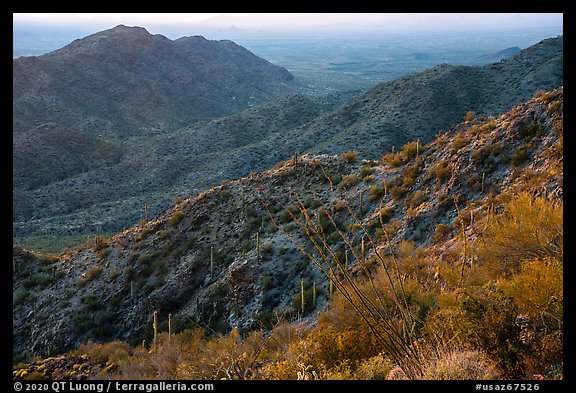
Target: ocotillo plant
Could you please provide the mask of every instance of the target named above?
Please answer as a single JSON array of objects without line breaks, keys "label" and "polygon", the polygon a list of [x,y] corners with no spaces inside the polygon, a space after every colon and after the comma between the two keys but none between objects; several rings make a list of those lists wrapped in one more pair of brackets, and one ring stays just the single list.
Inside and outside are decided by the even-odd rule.
[{"label": "ocotillo plant", "polygon": [[153,347],[154,351],[156,349],[157,339],[157,311],[154,311],[153,318],[153,328],[154,332],[153,341]]},{"label": "ocotillo plant", "polygon": [[[336,251],[327,239],[326,232],[319,223],[319,212],[309,211],[297,195],[291,194],[291,204],[297,208],[297,213],[287,207],[271,195],[272,200],[283,208],[292,218],[291,222],[297,225],[315,250],[315,254],[310,253],[307,246],[277,223],[273,214],[269,211],[269,216],[273,224],[329,279],[333,279],[333,284],[363,320],[384,352],[396,363],[401,366],[404,372],[413,379],[422,376],[422,354],[416,342],[416,325],[423,325],[422,321],[412,312],[403,285],[405,278],[395,257],[392,246],[381,216],[380,222],[387,239],[392,261],[384,257],[383,252],[364,224],[355,214],[346,200],[344,205],[376,258],[383,268],[392,297],[392,305],[385,301],[377,290],[369,272],[362,262],[357,266],[364,271],[366,279],[373,291],[373,295],[369,296],[351,276],[341,259],[341,253]],[[350,238],[338,226],[328,208],[324,207],[323,211],[327,216],[346,249],[345,256],[350,252],[354,260],[359,261],[364,260]],[[302,300],[302,310],[304,310],[304,293],[302,280],[301,284]]]}]

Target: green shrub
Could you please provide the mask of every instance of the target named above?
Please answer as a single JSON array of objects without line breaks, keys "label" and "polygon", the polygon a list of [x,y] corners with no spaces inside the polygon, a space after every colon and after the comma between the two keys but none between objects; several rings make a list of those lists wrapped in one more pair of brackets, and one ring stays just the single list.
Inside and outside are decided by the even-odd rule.
[{"label": "green shrub", "polygon": [[438,208],[440,211],[444,211],[449,210],[449,209],[454,207],[454,201],[452,197],[448,195],[444,195],[439,197],[440,200],[438,204]]},{"label": "green shrub", "polygon": [[544,129],[541,125],[535,122],[532,123],[524,126],[519,127],[519,134],[518,134],[521,139],[528,140],[532,139],[534,137],[543,135],[542,134]]},{"label": "green shrub", "polygon": [[383,354],[380,354],[369,358],[361,362],[355,372],[356,379],[365,380],[385,380],[388,375],[392,369],[393,365],[390,360],[386,358]]},{"label": "green shrub", "polygon": [[438,182],[442,182],[450,177],[451,173],[449,168],[448,167],[448,163],[446,160],[442,160],[430,170],[428,178],[432,176],[436,178]]},{"label": "green shrub", "polygon": [[394,198],[396,199],[400,199],[404,197],[408,192],[409,191],[407,187],[401,186],[393,186],[389,188],[390,195]]},{"label": "green shrub", "polygon": [[103,236],[96,236],[95,239],[95,243],[94,247],[95,251],[99,251],[108,246],[109,245],[109,241]]},{"label": "green shrub", "polygon": [[82,297],[81,301],[83,305],[84,305],[86,310],[92,312],[101,309],[102,305],[100,301],[96,296],[92,295],[87,295],[83,297]]},{"label": "green shrub", "polygon": [[340,158],[345,162],[350,163],[356,162],[358,158],[358,152],[350,150],[340,154]]},{"label": "green shrub", "polygon": [[403,171],[401,177],[401,184],[403,187],[410,188],[415,184],[418,177],[422,171],[421,165],[418,162],[414,164],[406,166]]},{"label": "green shrub", "polygon": [[421,145],[418,141],[414,141],[405,144],[399,154],[401,159],[405,162],[406,162],[417,156],[422,150],[421,151],[422,147]]},{"label": "green shrub", "polygon": [[101,269],[100,266],[96,266],[98,265],[91,267],[86,274],[86,278],[89,282],[90,281],[99,277],[101,273]]},{"label": "green shrub", "polygon": [[382,207],[384,208],[378,210],[377,213],[378,218],[377,219],[380,224],[380,220],[385,224],[392,218],[395,209],[393,205],[389,207]]},{"label": "green shrub", "polygon": [[171,225],[175,226],[183,219],[184,215],[184,214],[182,211],[178,210],[171,215],[168,221],[169,221]]},{"label": "green shrub", "polygon": [[450,144],[450,147],[453,154],[465,146],[469,143],[469,140],[461,130],[454,138]]},{"label": "green shrub", "polygon": [[274,250],[274,243],[270,242],[266,242],[261,245],[260,247],[260,251],[262,256],[268,256],[272,254]]},{"label": "green shrub", "polygon": [[384,192],[383,187],[376,185],[372,185],[369,190],[368,199],[372,202],[377,200],[383,196]]},{"label": "green shrub", "polygon": [[79,348],[74,352],[77,356],[88,355],[90,359],[102,364],[109,362],[116,364],[127,359],[133,353],[134,349],[126,343],[118,341],[114,341],[102,344],[90,341],[87,343],[81,344]]},{"label": "green shrub", "polygon": [[394,168],[398,167],[402,162],[402,160],[399,154],[397,153],[388,153],[382,157],[382,161],[390,166]]},{"label": "green shrub", "polygon": [[529,151],[527,147],[526,146],[522,146],[514,151],[511,156],[511,161],[514,166],[517,166],[523,163],[528,159],[529,155]]},{"label": "green shrub", "polygon": [[362,167],[359,172],[359,177],[363,180],[364,180],[372,175],[373,171],[372,167],[371,165],[367,165],[363,167]]},{"label": "green shrub", "polygon": [[427,199],[426,195],[420,190],[418,190],[414,192],[406,203],[409,208],[416,208],[426,201]]},{"label": "green shrub", "polygon": [[359,180],[359,177],[355,174],[350,174],[342,177],[342,179],[339,185],[338,186],[340,190],[344,190],[354,186],[354,185],[358,184]]},{"label": "green shrub", "polygon": [[442,224],[441,223],[436,225],[435,231],[432,237],[432,241],[435,243],[438,243],[442,241],[446,240],[452,231],[452,227],[450,225]]},{"label": "green shrub", "polygon": [[473,121],[476,115],[476,112],[474,111],[468,111],[465,116],[464,119],[465,122],[469,122]]},{"label": "green shrub", "polygon": [[41,273],[31,275],[22,281],[22,286],[27,289],[36,288],[42,289],[52,284],[55,280],[52,275],[45,274]]}]

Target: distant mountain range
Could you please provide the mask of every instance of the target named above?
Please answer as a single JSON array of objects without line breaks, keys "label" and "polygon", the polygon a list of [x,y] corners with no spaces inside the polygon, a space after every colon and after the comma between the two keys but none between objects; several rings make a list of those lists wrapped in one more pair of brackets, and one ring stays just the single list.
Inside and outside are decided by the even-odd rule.
[{"label": "distant mountain range", "polygon": [[511,56],[520,52],[521,50],[522,49],[517,46],[513,46],[515,47],[511,47],[507,48],[494,52],[483,55],[478,58],[478,60],[488,62],[495,62]]},{"label": "distant mountain range", "polygon": [[377,158],[411,140],[427,143],[439,132],[463,120],[467,112],[472,111],[479,117],[496,115],[533,96],[536,91],[555,88],[563,84],[563,37],[547,39],[497,63],[476,67],[442,65],[377,86],[363,93],[353,92],[314,98],[295,93],[297,84],[288,71],[272,65],[229,41],[208,41],[201,37],[188,37],[173,41],[138,28],[118,27],[85,38],[44,56],[14,60],[14,124],[13,137],[14,173],[14,234],[17,239],[48,235],[65,236],[75,233],[115,232],[133,224],[143,217],[145,203],[153,216],[169,206],[173,197],[190,195],[216,185],[221,181],[237,179],[257,170],[264,170],[297,153],[335,154],[356,149],[362,158]]}]

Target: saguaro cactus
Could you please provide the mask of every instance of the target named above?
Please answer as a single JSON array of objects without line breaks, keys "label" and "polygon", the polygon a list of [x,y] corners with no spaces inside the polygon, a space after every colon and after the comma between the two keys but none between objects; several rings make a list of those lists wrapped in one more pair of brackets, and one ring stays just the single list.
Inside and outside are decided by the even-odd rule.
[{"label": "saguaro cactus", "polygon": [[211,245],[210,250],[210,271],[212,275],[213,272],[213,248]]},{"label": "saguaro cactus", "polygon": [[302,315],[304,315],[305,305],[305,301],[304,286],[304,282],[305,281],[301,280],[301,303]]},{"label": "saguaro cactus", "polygon": [[154,311],[153,318],[153,327],[154,331],[153,342],[153,346],[154,350],[156,348],[157,340],[157,311]]},{"label": "saguaro cactus", "polygon": [[315,308],[316,302],[316,284],[317,283],[313,282],[313,297],[312,302],[313,308]]},{"label": "saguaro cactus", "polygon": [[171,312],[168,316],[168,340],[170,344],[171,342],[171,335],[172,315]]},{"label": "saguaro cactus", "polygon": [[260,262],[260,247],[259,236],[259,232],[256,232],[256,246],[257,258],[257,262]]}]

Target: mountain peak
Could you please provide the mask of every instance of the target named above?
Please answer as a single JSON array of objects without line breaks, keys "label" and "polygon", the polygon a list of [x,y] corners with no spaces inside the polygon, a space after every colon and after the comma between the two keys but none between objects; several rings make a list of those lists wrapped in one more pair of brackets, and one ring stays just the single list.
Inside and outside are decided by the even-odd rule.
[{"label": "mountain peak", "polygon": [[[73,129],[91,133],[123,135],[162,132],[201,120],[233,114],[250,106],[276,98],[292,91],[294,83],[292,75],[286,70],[258,57],[244,48],[199,37],[173,41],[159,34],[151,34],[143,27],[119,25],[74,41],[60,49],[38,57],[33,61],[14,60],[14,106],[27,106],[24,115],[15,120],[17,132],[23,132],[40,124],[53,121]],[[36,99],[38,94],[29,94],[39,86],[57,100],[55,105],[46,105],[47,101]],[[86,118],[92,119],[88,124]]]},{"label": "mountain peak", "polygon": [[104,31],[113,31],[120,32],[135,31],[144,32],[148,34],[150,34],[145,28],[138,26],[127,26],[123,24],[120,24],[110,29]]},{"label": "mountain peak", "polygon": [[143,27],[137,26],[128,26],[121,24],[110,29],[104,30],[93,35],[96,36],[107,38],[107,37],[122,38],[130,40],[131,39],[160,39],[168,41],[172,41],[161,34],[154,34],[149,33],[147,29]]},{"label": "mountain peak", "polygon": [[71,56],[91,54],[105,54],[112,50],[116,49],[134,51],[140,51],[154,48],[159,44],[168,43],[172,41],[161,35],[151,35],[145,28],[137,26],[128,26],[120,24],[110,29],[104,30],[74,41],[60,49],[44,55],[49,57],[58,56]]}]

